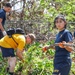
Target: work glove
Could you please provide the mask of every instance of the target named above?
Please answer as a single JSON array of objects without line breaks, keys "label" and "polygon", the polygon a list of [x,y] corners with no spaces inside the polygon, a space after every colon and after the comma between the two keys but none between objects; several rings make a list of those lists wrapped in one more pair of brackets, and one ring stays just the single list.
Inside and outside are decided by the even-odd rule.
[{"label": "work glove", "polygon": [[6,31],[2,31],[2,32],[4,36],[7,35]]},{"label": "work glove", "polygon": [[44,53],[45,52],[48,50],[48,46],[44,46],[42,49]]}]

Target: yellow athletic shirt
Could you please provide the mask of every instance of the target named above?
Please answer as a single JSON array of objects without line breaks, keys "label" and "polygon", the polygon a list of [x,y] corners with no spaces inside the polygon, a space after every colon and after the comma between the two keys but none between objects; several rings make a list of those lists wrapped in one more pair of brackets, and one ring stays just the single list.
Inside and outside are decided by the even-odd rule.
[{"label": "yellow athletic shirt", "polygon": [[[15,34],[11,36],[15,39],[13,40],[11,37],[10,39],[8,35],[7,35],[3,37],[0,41],[0,46],[7,48],[12,48],[16,49],[23,50],[26,43],[24,35],[20,34]],[[17,44],[15,42],[16,40]],[[15,40],[15,41],[14,42],[14,40]]]}]

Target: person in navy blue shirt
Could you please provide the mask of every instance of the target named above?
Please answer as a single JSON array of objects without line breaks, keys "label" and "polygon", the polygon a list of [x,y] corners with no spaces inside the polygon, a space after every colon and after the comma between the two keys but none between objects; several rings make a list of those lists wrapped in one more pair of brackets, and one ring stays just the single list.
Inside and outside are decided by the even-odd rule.
[{"label": "person in navy blue shirt", "polygon": [[4,28],[6,17],[6,11],[7,13],[10,12],[12,7],[10,3],[6,3],[3,9],[0,9],[0,39],[7,34],[6,33],[6,32]]},{"label": "person in navy blue shirt", "polygon": [[[53,66],[54,66],[54,71],[53,71],[53,75],[69,75],[69,73],[71,68],[71,57],[70,57],[70,54],[73,49],[73,48],[69,46],[65,46],[63,44],[69,43],[68,44],[72,44],[73,43],[73,37],[72,37],[72,34],[69,32],[69,30],[66,29],[66,25],[67,25],[67,23],[65,17],[63,15],[60,14],[60,15],[59,15],[55,18],[55,20],[54,20],[54,25],[55,25],[55,27],[59,30],[58,34],[56,35],[55,43],[59,43],[59,45],[58,46],[56,46],[54,48],[55,49],[54,63]],[[43,49],[48,49],[48,46],[45,46]],[[62,43],[64,43],[62,44]],[[45,51],[45,50],[44,51]]]},{"label": "person in navy blue shirt", "polygon": [[65,17],[63,15],[59,15],[55,18],[54,23],[55,27],[59,30],[59,32],[56,36],[55,44],[56,43],[60,43],[59,45],[60,46],[55,46],[55,51],[56,49],[55,53],[54,64],[54,73],[52,74],[57,75],[69,75],[69,74],[71,67],[71,61],[70,52],[71,52],[73,48],[69,46],[63,46],[61,43],[66,43],[72,44],[73,40],[72,34],[71,34],[69,30],[66,29],[66,27],[67,23]]}]

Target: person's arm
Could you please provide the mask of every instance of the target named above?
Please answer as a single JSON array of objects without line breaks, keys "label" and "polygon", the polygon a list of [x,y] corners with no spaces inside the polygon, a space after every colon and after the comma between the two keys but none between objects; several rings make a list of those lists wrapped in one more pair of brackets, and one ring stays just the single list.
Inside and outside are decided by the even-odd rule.
[{"label": "person's arm", "polygon": [[0,28],[3,32],[4,30],[4,29],[2,25],[2,19],[0,17]]},{"label": "person's arm", "polygon": [[2,25],[2,19],[0,17],[0,28],[4,36],[5,35],[7,34]]},{"label": "person's arm", "polygon": [[[66,32],[64,35],[64,40],[66,40],[59,43],[59,47],[64,48],[68,51],[70,52],[73,51],[73,47],[72,46],[68,46],[73,44],[73,37],[71,32]],[[67,46],[63,44],[65,44],[70,44]]]},{"label": "person's arm", "polygon": [[48,50],[49,49],[53,49],[54,51],[55,47],[56,46],[46,45],[48,46],[44,46],[42,49],[44,52]]},{"label": "person's arm", "polygon": [[[64,46],[65,49],[70,52],[73,51],[73,47],[68,46]],[[73,43],[68,43],[71,44]]]},{"label": "person's arm", "polygon": [[23,53],[24,49],[23,51],[25,43],[22,37],[21,39],[18,40],[20,40],[17,48],[16,54],[19,58],[19,59],[23,61]]},{"label": "person's arm", "polygon": [[19,36],[19,40],[18,43],[19,41],[17,48],[16,54],[20,59],[21,60],[23,61],[23,53],[26,42],[25,41],[25,37],[22,35]]},{"label": "person's arm", "polygon": [[17,49],[16,54],[19,58],[19,59],[23,61],[23,56],[22,52],[24,51]]},{"label": "person's arm", "polygon": [[69,46],[65,46],[64,44],[72,44],[72,42],[65,43],[67,42],[63,41],[62,43],[59,43],[59,47],[64,48],[68,51],[70,52],[73,51],[73,47]]}]

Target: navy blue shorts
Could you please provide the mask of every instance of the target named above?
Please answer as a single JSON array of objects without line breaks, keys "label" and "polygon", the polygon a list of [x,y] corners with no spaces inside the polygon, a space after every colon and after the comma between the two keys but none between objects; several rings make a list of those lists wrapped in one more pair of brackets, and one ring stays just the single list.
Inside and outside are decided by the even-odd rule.
[{"label": "navy blue shorts", "polygon": [[70,67],[71,66],[67,66],[63,67],[64,68],[54,70],[54,71],[52,75],[69,75]]},{"label": "navy blue shorts", "polygon": [[69,73],[71,69],[71,64],[72,60],[71,60],[70,56],[66,56],[68,57],[56,57],[54,60],[54,70],[53,75],[69,75]]},{"label": "navy blue shorts", "polygon": [[66,61],[60,63],[56,63],[54,66],[54,70],[53,75],[69,75],[69,74],[71,67],[71,59],[66,59]]},{"label": "navy blue shorts", "polygon": [[2,52],[2,56],[5,57],[14,57],[15,56],[14,51],[14,49],[12,48],[8,48],[0,47]]}]

